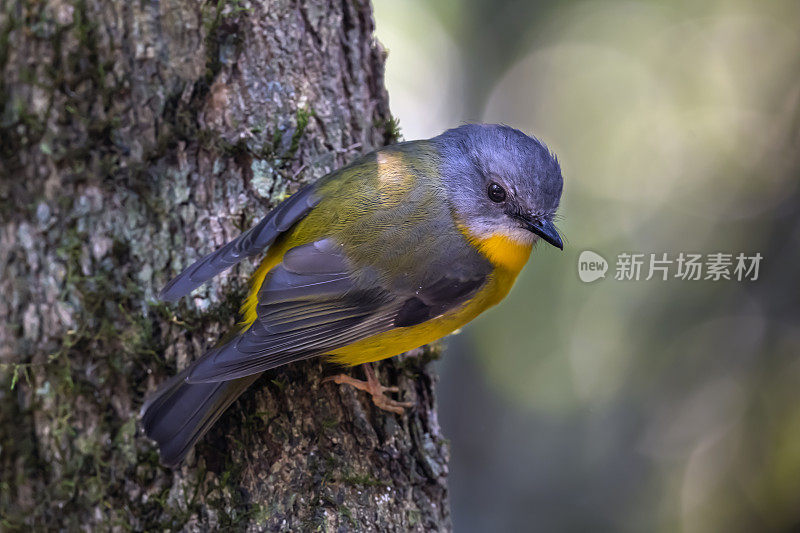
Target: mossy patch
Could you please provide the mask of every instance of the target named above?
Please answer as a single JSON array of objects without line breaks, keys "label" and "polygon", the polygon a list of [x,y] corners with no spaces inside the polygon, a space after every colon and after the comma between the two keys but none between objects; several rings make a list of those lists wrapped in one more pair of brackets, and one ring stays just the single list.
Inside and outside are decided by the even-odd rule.
[{"label": "mossy patch", "polygon": [[[78,228],[78,219],[71,219],[64,232],[55,256],[65,264],[62,300],[71,303],[77,328],[67,330],[51,352],[39,353],[0,368],[0,402],[4,403],[0,420],[0,445],[2,452],[0,511],[5,529],[27,526],[79,529],[86,509],[106,508],[105,527],[110,528],[124,524],[134,529],[178,529],[207,510],[196,497],[201,484],[224,484],[225,479],[198,473],[184,477],[178,485],[171,484],[169,471],[158,464],[158,456],[151,444],[139,436],[136,413],[139,406],[126,403],[143,399],[148,375],[153,372],[164,376],[175,372],[174,363],[165,362],[165,328],[194,332],[218,325],[233,326],[244,287],[237,286],[226,292],[224,300],[203,312],[147,300],[136,276],[136,266],[94,259],[89,250],[90,236]],[[231,525],[262,513],[260,509],[251,510],[236,491],[219,491],[217,514],[221,525]],[[112,244],[116,260],[134,262],[124,242]],[[180,499],[170,498],[177,490],[193,494]],[[36,495],[21,507],[26,491]],[[19,435],[20,422],[31,433]],[[7,457],[16,457],[14,464],[6,464]],[[22,395],[26,401],[20,402],[13,395]]]}]

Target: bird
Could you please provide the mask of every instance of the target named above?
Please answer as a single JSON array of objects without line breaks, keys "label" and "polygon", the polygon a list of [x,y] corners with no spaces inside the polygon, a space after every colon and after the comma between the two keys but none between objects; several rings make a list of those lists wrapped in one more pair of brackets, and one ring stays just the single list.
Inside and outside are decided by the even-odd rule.
[{"label": "bird", "polygon": [[543,142],[507,125],[466,123],[429,139],[401,142],[375,150],[293,193],[246,232],[195,262],[168,283],[159,298],[172,303],[242,260],[267,252],[250,278],[250,290],[240,309],[241,320],[222,341],[161,386],[146,399],[139,415],[145,434],[158,444],[163,465],[176,467],[231,403],[265,371],[293,362],[324,356],[328,361],[346,366],[365,364],[366,382],[341,374],[328,379],[370,392],[375,406],[401,415],[410,403],[393,400],[384,393],[398,390],[380,385],[369,363],[410,351],[452,333],[506,297],[538,240],[563,250],[563,242],[553,221],[562,196],[563,180],[559,161]]}]

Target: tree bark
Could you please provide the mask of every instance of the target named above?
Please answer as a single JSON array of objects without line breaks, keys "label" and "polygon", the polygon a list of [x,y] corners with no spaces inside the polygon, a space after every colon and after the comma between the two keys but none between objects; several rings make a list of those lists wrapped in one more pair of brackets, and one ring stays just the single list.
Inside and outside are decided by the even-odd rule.
[{"label": "tree bark", "polygon": [[319,382],[331,369],[315,361],[269,372],[234,404],[178,470],[160,467],[155,447],[138,431],[137,414],[145,395],[211,346],[233,322],[251,264],[240,265],[174,306],[156,302],[155,293],[185,266],[237,235],[299,186],[396,137],[383,84],[384,54],[374,38],[370,4],[361,0],[258,1],[1,0],[0,15],[0,451],[0,517],[3,528],[27,527],[75,529],[194,530],[233,526],[250,530],[449,530],[446,484],[447,448],[436,419],[432,374],[426,366],[436,349],[378,364],[382,381],[401,385],[402,397],[416,405],[403,417],[377,411],[362,392]]}]

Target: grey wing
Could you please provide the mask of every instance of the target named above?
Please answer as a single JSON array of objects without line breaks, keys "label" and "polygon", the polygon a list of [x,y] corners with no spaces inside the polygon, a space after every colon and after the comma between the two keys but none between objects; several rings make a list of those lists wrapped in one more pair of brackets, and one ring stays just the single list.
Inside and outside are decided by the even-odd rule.
[{"label": "grey wing", "polygon": [[485,281],[485,273],[476,273],[472,278],[450,278],[446,275],[410,294],[395,291],[374,280],[367,282],[354,276],[346,258],[333,240],[327,239],[290,249],[284,256],[283,262],[270,271],[258,293],[257,318],[250,328],[229,342],[209,352],[193,364],[187,378],[189,383],[210,382],[234,379],[261,372],[287,363],[328,353],[357,341],[395,328],[411,326],[442,314],[467,300],[478,291]]},{"label": "grey wing", "polygon": [[305,216],[321,199],[314,193],[315,187],[311,185],[300,190],[272,210],[251,229],[194,263],[169,282],[160,293],[160,299],[167,301],[174,301],[186,295],[199,286],[240,261],[245,257],[253,256],[261,252],[274,242],[276,238]]}]

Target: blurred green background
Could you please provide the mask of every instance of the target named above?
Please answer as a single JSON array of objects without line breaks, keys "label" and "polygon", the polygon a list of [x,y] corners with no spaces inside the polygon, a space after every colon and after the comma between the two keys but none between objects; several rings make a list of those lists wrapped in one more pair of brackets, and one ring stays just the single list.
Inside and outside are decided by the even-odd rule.
[{"label": "blurred green background", "polygon": [[[787,531],[800,529],[800,198],[798,187],[800,139],[800,1],[606,1],[374,0],[378,37],[388,50],[387,81],[392,107],[406,139],[427,138],[466,121],[503,122],[541,138],[560,157],[566,184],[558,225],[565,237],[565,252],[540,245],[507,300],[448,341],[448,354],[441,360],[440,420],[452,442],[450,487],[456,531]],[[614,280],[614,262],[619,253],[762,253],[763,259],[757,281]],[[576,273],[579,253],[594,250],[611,263],[605,279],[583,284]]]}]

